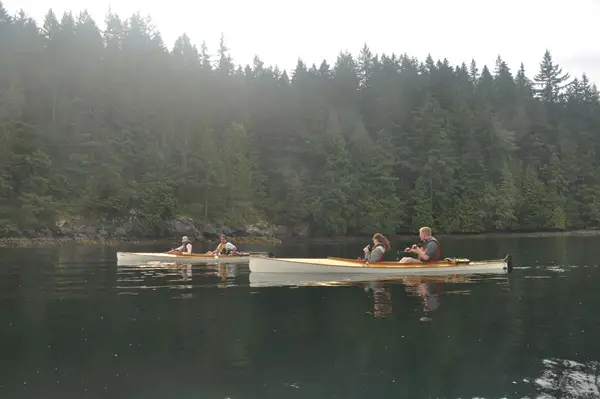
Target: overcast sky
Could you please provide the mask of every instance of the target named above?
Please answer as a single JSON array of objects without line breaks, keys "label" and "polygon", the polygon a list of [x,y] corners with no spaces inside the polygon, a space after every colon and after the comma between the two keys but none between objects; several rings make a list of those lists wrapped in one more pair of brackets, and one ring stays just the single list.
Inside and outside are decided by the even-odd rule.
[{"label": "overcast sky", "polygon": [[424,60],[429,52],[436,59],[445,57],[454,65],[475,58],[480,67],[485,63],[492,68],[499,53],[514,72],[523,61],[530,77],[535,73],[546,48],[550,50],[556,62],[573,75],[579,76],[585,71],[594,82],[600,83],[600,48],[598,44],[600,20],[600,0],[573,0],[569,2],[554,0],[505,0],[498,2],[475,0],[396,0],[346,1],[306,0],[299,2],[285,2],[269,0],[212,0],[207,2],[190,0],[120,0],[111,2],[106,0],[0,0],[11,14],[20,8],[40,22],[50,7],[59,16],[70,9],[75,15],[86,8],[102,29],[109,6],[123,19],[138,11],[152,19],[170,50],[176,37],[186,32],[198,46],[205,39],[211,52],[215,51],[222,31],[235,63],[249,64],[256,53],[267,64],[277,64],[282,69],[292,69],[300,56],[307,64],[319,63],[325,58],[332,64],[341,49],[357,54],[365,41],[374,53],[406,53]]}]

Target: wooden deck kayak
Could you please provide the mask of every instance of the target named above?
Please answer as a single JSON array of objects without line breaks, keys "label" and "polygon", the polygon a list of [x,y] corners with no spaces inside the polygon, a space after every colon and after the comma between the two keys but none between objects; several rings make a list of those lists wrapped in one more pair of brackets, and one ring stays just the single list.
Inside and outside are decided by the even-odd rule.
[{"label": "wooden deck kayak", "polygon": [[248,263],[251,255],[258,258],[269,255],[265,253],[243,253],[239,255],[216,255],[200,254],[182,255],[163,253],[124,252],[117,252],[117,263],[123,265],[132,265],[150,262],[190,263],[218,263],[241,264]]},{"label": "wooden deck kayak", "polygon": [[512,270],[511,258],[508,254],[504,259],[473,261],[466,259],[449,258],[439,262],[424,263],[414,264],[416,263],[382,262],[369,263],[362,261],[343,258],[263,258],[251,256],[249,263],[251,273],[311,273],[376,274],[395,275],[418,274],[445,274],[468,273],[505,273]]}]

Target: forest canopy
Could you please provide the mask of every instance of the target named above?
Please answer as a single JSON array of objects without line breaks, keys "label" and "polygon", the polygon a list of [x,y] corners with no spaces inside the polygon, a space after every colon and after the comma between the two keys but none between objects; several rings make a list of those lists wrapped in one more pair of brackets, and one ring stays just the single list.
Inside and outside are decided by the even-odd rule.
[{"label": "forest canopy", "polygon": [[424,224],[441,233],[588,228],[600,224],[600,120],[598,88],[585,75],[576,78],[563,71],[547,50],[538,65],[511,70],[499,55],[494,66],[478,65],[474,59],[458,65],[428,57],[423,61],[406,54],[373,54],[366,43],[358,55],[340,52],[334,65],[308,65],[299,59],[293,71],[265,65],[257,55],[252,65],[235,65],[223,38],[212,53],[204,42],[195,45],[184,33],[169,50],[149,19],[137,14],[125,19],[109,11],[104,32],[87,13],[58,15],[49,10],[41,26],[23,11],[11,16],[0,2],[0,226],[15,226],[27,232],[50,227],[67,214],[99,220],[127,220],[134,213],[152,229],[181,214],[202,222],[219,221],[240,225],[260,220],[283,226],[308,226],[311,235],[349,235],[414,231]]}]

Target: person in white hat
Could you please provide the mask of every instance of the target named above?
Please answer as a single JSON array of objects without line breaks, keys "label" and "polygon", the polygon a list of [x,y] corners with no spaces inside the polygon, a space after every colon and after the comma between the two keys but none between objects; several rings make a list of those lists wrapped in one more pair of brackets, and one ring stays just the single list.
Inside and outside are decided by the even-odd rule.
[{"label": "person in white hat", "polygon": [[183,235],[182,240],[182,245],[172,251],[177,252],[183,254],[192,254],[192,245],[188,237]]}]

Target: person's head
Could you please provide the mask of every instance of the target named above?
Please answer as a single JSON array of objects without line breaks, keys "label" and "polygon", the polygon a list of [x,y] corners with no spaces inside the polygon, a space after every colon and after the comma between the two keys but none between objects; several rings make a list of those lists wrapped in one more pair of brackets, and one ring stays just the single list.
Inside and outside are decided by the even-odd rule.
[{"label": "person's head", "polygon": [[190,241],[188,237],[187,236],[183,236],[182,239],[182,243],[189,243]]},{"label": "person's head", "polygon": [[431,228],[424,226],[425,227],[421,227],[419,231],[419,235],[421,240],[425,240],[426,238],[431,237]]},{"label": "person's head", "polygon": [[377,244],[379,243],[384,245],[385,251],[388,251],[390,248],[390,244],[388,240],[383,234],[379,233],[375,233],[372,238],[374,243]]},{"label": "person's head", "polygon": [[223,234],[221,234],[220,237],[220,241],[221,243],[225,243],[227,241],[227,237]]}]

